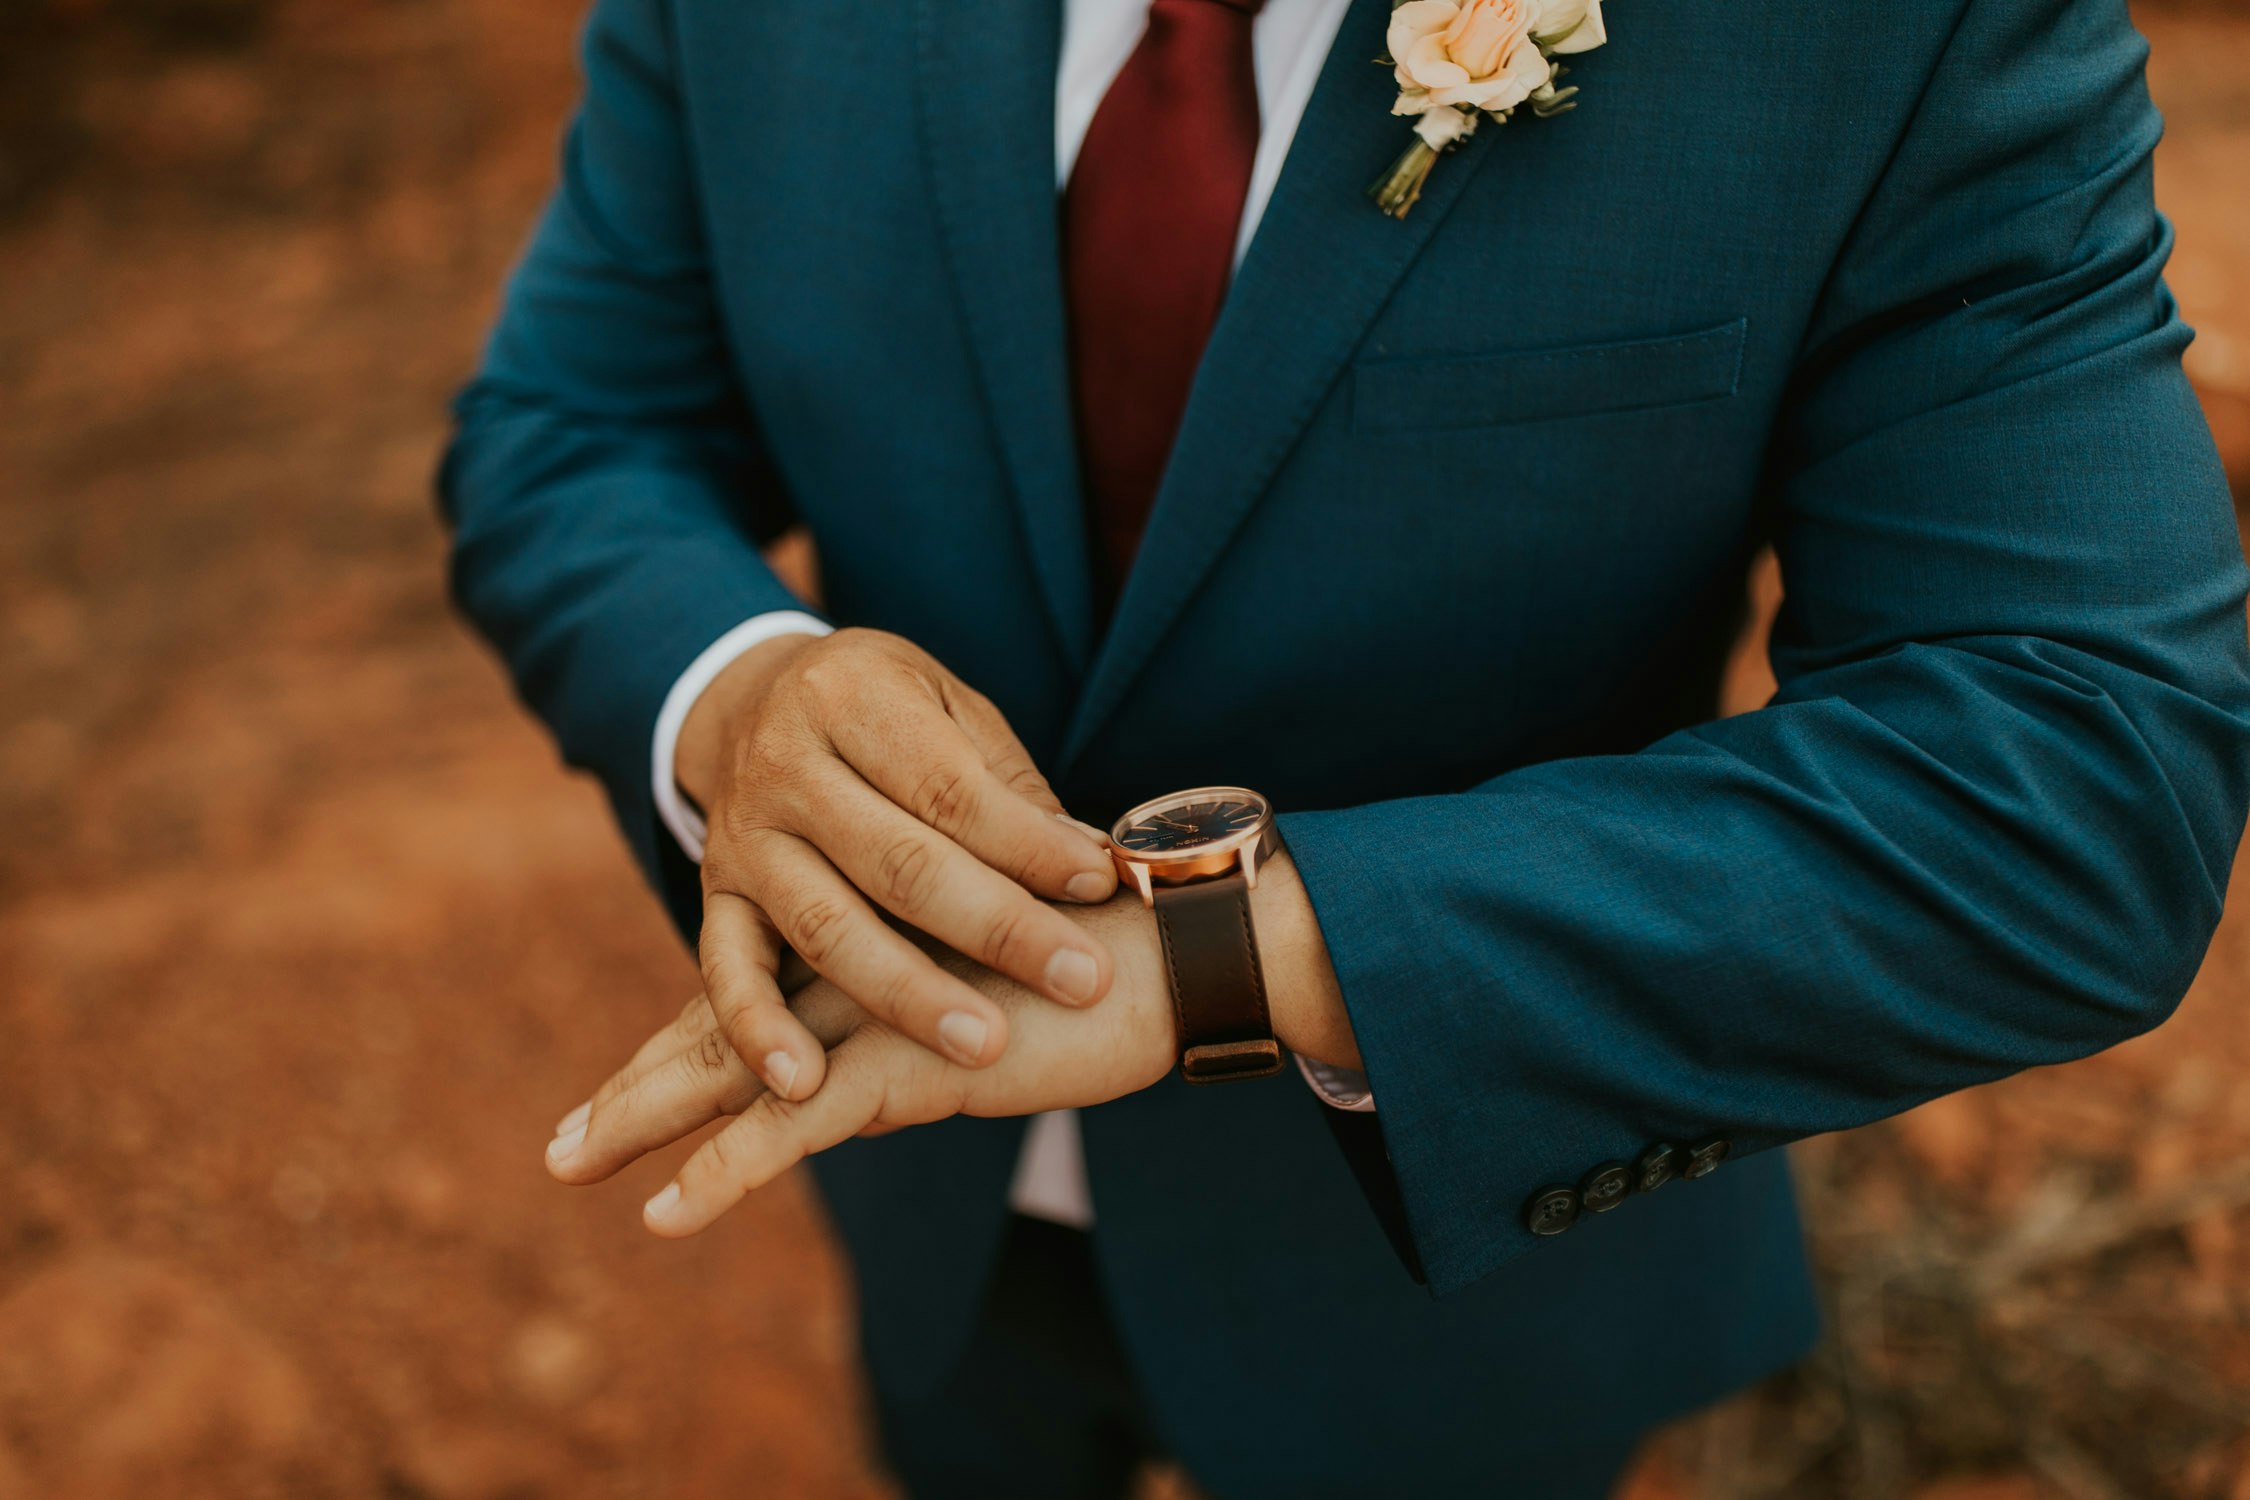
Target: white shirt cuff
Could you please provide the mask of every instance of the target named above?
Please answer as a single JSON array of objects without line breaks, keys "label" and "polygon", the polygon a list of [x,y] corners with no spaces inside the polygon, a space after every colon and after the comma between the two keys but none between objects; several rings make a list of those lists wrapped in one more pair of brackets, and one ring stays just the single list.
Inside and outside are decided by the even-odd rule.
[{"label": "white shirt cuff", "polygon": [[725,668],[749,650],[772,639],[791,634],[819,636],[833,633],[834,626],[800,610],[776,610],[757,615],[728,631],[695,658],[667,692],[656,721],[651,752],[652,787],[656,812],[691,862],[701,864],[708,830],[705,818],[689,802],[676,783],[674,772],[678,740],[689,712],[702,693]]},{"label": "white shirt cuff", "polygon": [[1363,1071],[1332,1065],[1296,1054],[1295,1059],[1304,1081],[1326,1105],[1349,1112],[1372,1113],[1376,1108],[1368,1075]]}]

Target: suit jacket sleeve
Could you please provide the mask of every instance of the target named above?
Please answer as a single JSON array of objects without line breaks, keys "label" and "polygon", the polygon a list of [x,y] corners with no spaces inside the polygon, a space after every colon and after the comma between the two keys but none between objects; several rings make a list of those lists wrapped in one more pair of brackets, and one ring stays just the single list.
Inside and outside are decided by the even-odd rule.
[{"label": "suit jacket sleeve", "polygon": [[2250,687],[2241,549],[2221,470],[2179,361],[2189,337],[2159,277],[2170,233],[2153,208],[2149,160],[2160,126],[2141,79],[2145,49],[2117,0],[1968,0],[1886,168],[1829,277],[1770,464],[1775,530],[1788,593],[1774,648],[1781,690],[1767,709],[1669,735],[1636,754],[1544,762],[1454,794],[1283,817],[1365,1054],[1413,1244],[1436,1292],[1460,1287],[1535,1245],[1521,1213],[1533,1192],[1658,1141],[1729,1137],[1737,1154],[1885,1117],[1940,1093],[2104,1048],[2165,1018],[2193,977],[2214,927],[2250,796]]},{"label": "suit jacket sleeve", "polygon": [[586,97],[567,134],[560,184],[512,278],[480,372],[456,403],[457,431],[438,479],[442,507],[455,528],[451,578],[458,602],[501,651],[527,704],[552,727],[567,761],[600,777],[641,863],[684,921],[693,910],[694,873],[655,818],[648,765],[653,728],[668,688],[706,647],[749,616],[799,605],[760,559],[756,538],[779,529],[787,508],[731,374],[704,246],[665,13],[658,0],[601,0],[585,34]]}]

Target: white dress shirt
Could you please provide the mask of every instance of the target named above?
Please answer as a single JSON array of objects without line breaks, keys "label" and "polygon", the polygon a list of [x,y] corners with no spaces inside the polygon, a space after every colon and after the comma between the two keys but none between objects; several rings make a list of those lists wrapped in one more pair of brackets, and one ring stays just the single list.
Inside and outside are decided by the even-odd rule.
[{"label": "white dress shirt", "polygon": [[[1235,248],[1237,265],[1247,250],[1280,174],[1285,157],[1350,0],[1268,0],[1253,22],[1254,68],[1262,128]],[[1057,191],[1067,183],[1083,140],[1103,97],[1132,54],[1146,28],[1150,0],[1065,0],[1055,111]],[[700,862],[708,828],[679,789],[673,775],[677,741],[691,705],[728,664],[752,647],[785,634],[827,634],[833,628],[808,613],[786,609],[756,616],[731,630],[698,656],[672,687],[659,713],[652,744],[652,784],[657,812],[691,860]],[[1011,1205],[1019,1212],[1084,1229],[1094,1217],[1074,1111],[1059,1111],[1036,1116],[1024,1142],[1011,1189]],[[1366,1110],[1374,1107],[1363,1075],[1299,1059],[1303,1076],[1322,1098],[1339,1108]]]}]

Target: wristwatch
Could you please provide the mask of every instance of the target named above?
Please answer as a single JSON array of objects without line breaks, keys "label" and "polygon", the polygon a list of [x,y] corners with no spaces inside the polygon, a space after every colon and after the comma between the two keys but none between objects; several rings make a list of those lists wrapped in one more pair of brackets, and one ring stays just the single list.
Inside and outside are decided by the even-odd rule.
[{"label": "wristwatch", "polygon": [[1179,1034],[1181,1075],[1191,1084],[1266,1077],[1282,1069],[1282,1048],[1273,1035],[1249,898],[1262,863],[1282,847],[1267,799],[1241,787],[1217,786],[1180,791],[1140,804],[1119,818],[1111,831],[1112,855],[1120,874],[1153,910],[1160,933]]}]

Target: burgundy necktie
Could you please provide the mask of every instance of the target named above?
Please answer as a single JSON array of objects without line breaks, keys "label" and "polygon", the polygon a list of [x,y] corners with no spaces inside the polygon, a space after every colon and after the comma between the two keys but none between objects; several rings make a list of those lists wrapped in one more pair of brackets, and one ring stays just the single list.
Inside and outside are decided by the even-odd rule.
[{"label": "burgundy necktie", "polygon": [[1224,300],[1259,133],[1251,34],[1260,0],[1152,0],[1147,31],[1092,119],[1063,198],[1062,240],[1077,428],[1090,526],[1107,599],[1112,600],[1130,565],[1172,449],[1197,365]]}]

